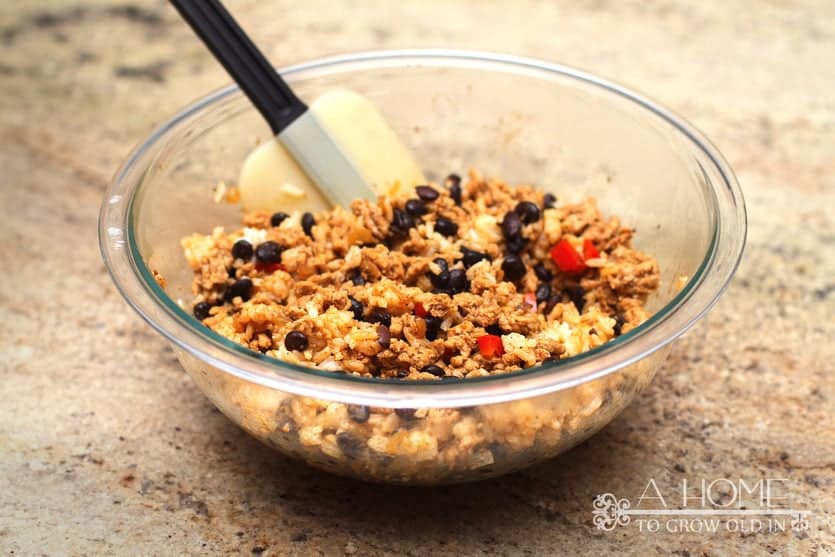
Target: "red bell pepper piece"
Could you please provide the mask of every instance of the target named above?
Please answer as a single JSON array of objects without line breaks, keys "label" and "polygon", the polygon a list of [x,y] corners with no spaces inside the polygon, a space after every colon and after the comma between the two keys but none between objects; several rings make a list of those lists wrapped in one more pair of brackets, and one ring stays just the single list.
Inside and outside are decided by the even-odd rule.
[{"label": "red bell pepper piece", "polygon": [[567,239],[563,238],[550,250],[550,257],[558,268],[562,271],[568,273],[579,273],[584,271],[587,267],[582,256]]},{"label": "red bell pepper piece", "polygon": [[592,241],[586,238],[583,243],[583,253],[584,259],[592,259],[600,257],[600,253]]},{"label": "red bell pepper piece", "polygon": [[261,271],[268,274],[271,274],[278,270],[286,271],[286,267],[280,263],[266,263],[256,262],[255,266],[257,270]]},{"label": "red bell pepper piece", "polygon": [[500,336],[488,334],[486,334],[477,338],[480,354],[487,359],[491,359],[502,356],[504,352],[502,341]]},{"label": "red bell pepper piece", "polygon": [[416,316],[422,318],[426,316],[427,312],[425,308],[421,302],[415,302],[414,312]]}]

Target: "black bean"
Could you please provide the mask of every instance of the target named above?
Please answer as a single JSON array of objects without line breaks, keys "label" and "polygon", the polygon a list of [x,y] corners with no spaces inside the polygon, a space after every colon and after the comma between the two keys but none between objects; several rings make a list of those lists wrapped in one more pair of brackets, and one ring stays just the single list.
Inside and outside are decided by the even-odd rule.
[{"label": "black bean", "polygon": [[544,308],[544,313],[549,314],[556,304],[562,301],[562,297],[560,293],[552,293],[547,302]]},{"label": "black bean", "polygon": [[363,440],[348,432],[343,431],[338,433],[336,437],[337,444],[339,448],[346,457],[350,459],[356,459],[361,457],[366,447],[366,445]]},{"label": "black bean", "polygon": [[426,331],[425,336],[427,340],[433,341],[437,338],[442,322],[441,318],[436,317],[429,315],[424,318]]},{"label": "black bean", "polygon": [[415,224],[414,220],[411,217],[407,212],[397,208],[393,209],[393,218],[391,226],[406,230],[413,227]]},{"label": "black bean", "polygon": [[358,271],[353,274],[352,275],[350,279],[353,284],[359,286],[365,285],[367,281],[366,280],[359,271]]},{"label": "black bean", "polygon": [[441,258],[436,258],[433,262],[440,268],[440,272],[437,274],[430,272],[429,277],[432,284],[435,288],[443,290],[448,287],[450,276],[447,261]]},{"label": "black bean", "polygon": [[528,201],[521,201],[515,206],[514,212],[517,213],[525,224],[529,224],[537,222],[540,218],[540,209],[535,203]]},{"label": "black bean", "polygon": [[478,252],[462,246],[461,248],[462,256],[461,260],[466,268],[468,268],[483,260],[491,261],[490,256],[484,253]]},{"label": "black bean", "polygon": [[502,268],[505,280],[513,282],[523,278],[526,272],[526,268],[521,258],[518,255],[512,254],[505,257],[502,263]]},{"label": "black bean", "polygon": [[551,294],[551,287],[549,283],[541,283],[537,288],[535,294],[537,303],[541,303],[546,301],[550,298]]},{"label": "black bean", "polygon": [[489,334],[500,336],[508,333],[502,329],[498,324],[493,324],[485,327],[485,331]]},{"label": "black bean", "polygon": [[409,419],[413,419],[415,410],[414,408],[395,408],[395,412],[400,418]]},{"label": "black bean", "polygon": [[386,327],[390,327],[391,323],[391,315],[385,310],[381,308],[373,308],[367,313],[365,317],[365,321],[372,323],[380,323],[386,326]]},{"label": "black bean", "polygon": [[205,301],[203,301],[194,305],[193,310],[193,314],[198,320],[202,321],[208,317],[209,317],[212,304]]},{"label": "black bean", "polygon": [[364,307],[362,303],[352,297],[349,296],[350,308],[353,313],[356,320],[362,320],[363,315],[364,311]]},{"label": "black bean", "polygon": [[389,348],[391,339],[391,335],[388,326],[381,324],[377,326],[378,342],[384,349]]},{"label": "black bean", "polygon": [[451,185],[449,189],[450,195],[456,205],[460,207],[462,204],[462,189],[460,184],[455,184]]},{"label": "black bean", "polygon": [[309,212],[305,212],[302,217],[301,222],[302,228],[304,232],[308,237],[312,237],[312,229],[316,222],[313,214]]},{"label": "black bean", "polygon": [[507,240],[514,238],[519,237],[521,233],[522,224],[520,216],[516,213],[512,211],[509,211],[504,218],[501,226],[504,237]]},{"label": "black bean", "polygon": [[462,198],[461,177],[458,175],[453,173],[448,175],[445,181],[445,183],[449,191],[451,197],[457,206],[461,206],[462,202]]},{"label": "black bean", "polygon": [[276,212],[271,216],[270,220],[271,226],[276,227],[280,226],[282,222],[290,216],[284,212]]},{"label": "black bean", "polygon": [[614,335],[619,337],[622,333],[622,328],[625,323],[625,319],[622,314],[618,314],[615,318],[615,324],[613,327]]},{"label": "black bean", "polygon": [[438,275],[432,274],[428,275],[433,286],[433,293],[444,293],[448,290],[449,286],[449,281],[450,275],[448,271],[444,271]]},{"label": "black bean", "polygon": [[404,378],[408,377],[410,373],[408,369],[398,369],[395,374],[397,378],[403,379]]},{"label": "black bean", "polygon": [[446,375],[443,369],[436,365],[429,365],[422,368],[421,371],[429,373],[437,377],[442,377]]},{"label": "black bean", "polygon": [[449,283],[450,275],[448,271],[443,271],[439,274],[430,273],[429,276],[431,282],[435,290],[440,292],[444,292],[449,287]]},{"label": "black bean", "polygon": [[448,218],[444,217],[438,217],[434,226],[434,230],[440,234],[448,237],[457,235],[458,230],[458,225],[454,222]]},{"label": "black bean", "polygon": [[408,236],[408,232],[415,224],[411,216],[406,212],[396,207],[393,211],[393,216],[389,228],[389,233],[393,239],[402,239]]},{"label": "black bean", "polygon": [[466,271],[463,269],[457,268],[449,271],[448,289],[454,294],[467,291],[469,286],[466,275]]},{"label": "black bean", "polygon": [[550,193],[546,193],[543,198],[543,207],[547,209],[553,208],[555,203],[557,200],[556,196]]},{"label": "black bean", "polygon": [[273,241],[267,241],[258,245],[255,250],[255,257],[258,262],[267,264],[280,263],[281,261],[281,256],[283,249],[279,244]]},{"label": "black bean", "polygon": [[410,199],[405,203],[404,207],[407,213],[413,217],[419,217],[427,213],[428,210],[423,202],[419,199]]},{"label": "black bean", "polygon": [[439,196],[439,192],[430,186],[426,185],[420,185],[416,187],[416,192],[419,198],[424,201],[429,202],[436,200]]},{"label": "black bean", "polygon": [[439,257],[432,262],[442,270],[436,274],[430,271],[429,275],[429,279],[434,287],[443,290],[447,288],[449,284],[449,266],[446,261],[446,259],[442,259]]},{"label": "black bean", "polygon": [[505,247],[507,252],[513,254],[519,254],[524,250],[527,245],[528,241],[524,238],[520,236],[517,236],[506,241]]},{"label": "black bean", "polygon": [[370,409],[368,406],[360,405],[348,405],[347,410],[348,415],[354,422],[359,423],[364,423],[368,421],[370,414]]},{"label": "black bean", "polygon": [[284,340],[284,345],[287,350],[296,351],[304,351],[308,346],[308,339],[306,335],[299,331],[292,331],[287,334]]},{"label": "black bean", "polygon": [[546,267],[544,263],[538,263],[534,268],[535,275],[540,281],[545,282],[550,282],[553,278],[553,273]]},{"label": "black bean", "polygon": [[585,290],[581,286],[577,285],[578,286],[570,286],[565,288],[565,292],[569,298],[574,304],[578,311],[578,312],[582,312],[585,304],[584,295],[585,297]]},{"label": "black bean", "polygon": [[231,251],[233,258],[240,259],[246,261],[250,260],[252,258],[254,251],[253,247],[251,243],[244,239],[240,239],[234,243]]},{"label": "black bean", "polygon": [[251,296],[251,293],[253,286],[251,279],[245,277],[236,281],[230,286],[228,288],[225,296],[226,300],[230,301],[236,297],[240,297],[244,301],[248,300]]}]

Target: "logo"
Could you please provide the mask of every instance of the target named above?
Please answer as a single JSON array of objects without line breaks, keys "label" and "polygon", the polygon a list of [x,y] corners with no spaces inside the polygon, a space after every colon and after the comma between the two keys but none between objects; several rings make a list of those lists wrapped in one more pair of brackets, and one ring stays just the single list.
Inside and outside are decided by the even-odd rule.
[{"label": "logo", "polygon": [[654,532],[716,532],[721,530],[744,532],[767,532],[804,531],[809,529],[809,511],[789,508],[788,497],[784,495],[786,479],[779,478],[760,479],[755,481],[721,478],[711,480],[703,478],[695,482],[685,479],[674,489],[663,494],[653,478],[649,481],[636,501],[634,508],[630,499],[617,497],[614,493],[598,494],[593,501],[593,522],[598,530],[608,531],[633,525],[641,531]]}]

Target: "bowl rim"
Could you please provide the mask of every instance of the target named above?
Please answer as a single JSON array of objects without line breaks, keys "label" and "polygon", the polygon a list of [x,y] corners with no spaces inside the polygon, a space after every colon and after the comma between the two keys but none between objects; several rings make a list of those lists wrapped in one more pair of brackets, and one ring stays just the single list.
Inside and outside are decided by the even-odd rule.
[{"label": "bowl rim", "polygon": [[[105,264],[118,290],[139,315],[173,344],[208,364],[246,381],[293,394],[366,405],[389,407],[454,407],[495,403],[541,395],[577,386],[615,372],[656,352],[686,332],[715,304],[726,289],[742,257],[748,227],[743,195],[733,172],[716,147],[689,123],[642,95],[591,74],[559,64],[523,57],[480,51],[438,49],[369,51],[326,57],[278,69],[291,82],[312,72],[318,75],[349,72],[353,67],[366,68],[397,67],[413,65],[476,68],[541,74],[573,79],[626,99],[672,126],[706,157],[721,178],[721,184],[709,184],[715,211],[714,231],[706,255],[686,286],[642,325],[605,344],[572,357],[507,374],[456,381],[396,381],[334,373],[293,364],[252,351],[206,328],[165,293],[139,255],[133,232],[133,205],[145,175],[141,163],[170,132],[210,107],[239,93],[237,85],[227,86],[192,103],[157,128],[132,151],[113,178],[101,206],[99,222],[99,244]],[[722,241],[731,243],[723,256],[727,264],[720,270],[715,269]],[[723,199],[715,194],[720,186],[729,194],[721,211]],[[672,330],[661,330],[674,316],[676,323]]]}]

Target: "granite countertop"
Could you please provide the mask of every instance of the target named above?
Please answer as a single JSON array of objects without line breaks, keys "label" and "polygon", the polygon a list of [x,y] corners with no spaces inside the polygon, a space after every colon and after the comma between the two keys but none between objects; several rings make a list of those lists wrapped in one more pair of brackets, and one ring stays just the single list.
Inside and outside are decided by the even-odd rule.
[{"label": "granite countertop", "polygon": [[[713,312],[676,345],[651,387],[610,426],[571,452],[534,469],[478,484],[432,489],[409,489],[369,485],[323,474],[274,453],[252,440],[214,409],[182,371],[168,346],[128,308],[110,283],[96,248],[96,214],[106,183],[129,147],[184,103],[228,81],[165,2],[27,0],[0,4],[0,265],[3,269],[0,292],[0,552],[5,555],[201,554],[334,555],[604,554],[610,552],[644,555],[835,554],[835,311],[835,63],[835,5],[831,1],[743,0],[736,2],[661,2],[590,0],[567,3],[427,0],[333,2],[322,0],[280,4],[242,0],[227,2],[277,64],[360,49],[425,46],[479,48],[540,57],[583,68],[645,92],[686,117],[716,142],[738,174],[750,207],[749,245],[735,282]],[[810,511],[808,531],[641,532],[636,523],[606,533],[593,527],[591,505],[595,494],[609,492],[636,500],[652,478],[663,493],[702,479],[779,479],[792,508]]]}]

